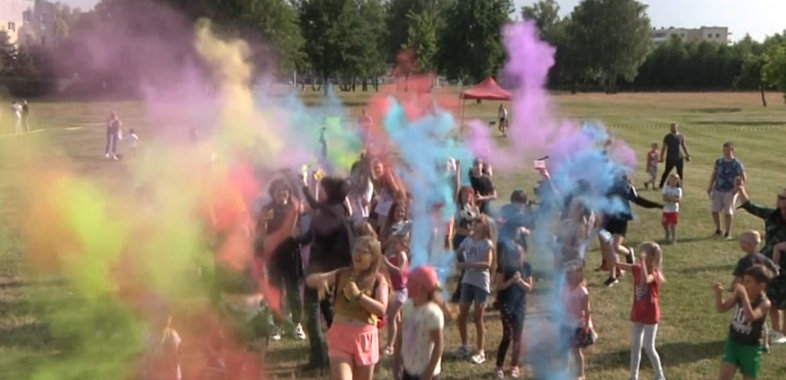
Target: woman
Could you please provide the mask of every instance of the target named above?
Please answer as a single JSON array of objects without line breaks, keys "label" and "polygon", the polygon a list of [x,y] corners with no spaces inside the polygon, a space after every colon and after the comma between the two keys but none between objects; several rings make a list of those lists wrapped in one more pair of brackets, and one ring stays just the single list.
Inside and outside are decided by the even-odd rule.
[{"label": "woman", "polygon": [[[772,208],[760,206],[751,201],[744,186],[744,180],[738,176],[735,180],[735,191],[741,203],[741,208],[765,221],[765,238],[761,253],[769,258],[773,259],[773,249],[777,244],[786,242],[786,187],[776,197],[776,207]],[[772,280],[767,289],[767,296],[771,301],[773,306],[770,312],[772,323],[771,342],[776,343],[786,343],[786,323],[783,319],[786,315],[782,315],[786,309],[786,275],[784,271],[786,260],[782,255],[780,263],[774,263],[781,266],[780,276]]]},{"label": "woman", "polygon": [[[110,116],[107,122],[107,127],[106,131],[107,133],[106,140],[105,157],[108,159],[118,160],[118,157],[116,153],[117,143],[119,139],[121,131],[122,126],[122,122],[119,118],[116,112],[113,111]],[[110,147],[111,149],[111,156],[110,153]]]}]

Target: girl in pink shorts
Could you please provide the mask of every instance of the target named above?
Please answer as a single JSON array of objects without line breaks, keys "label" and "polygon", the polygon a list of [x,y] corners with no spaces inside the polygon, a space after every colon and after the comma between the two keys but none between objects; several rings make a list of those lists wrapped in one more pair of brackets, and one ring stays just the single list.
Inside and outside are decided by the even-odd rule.
[{"label": "girl in pink shorts", "polygon": [[385,355],[393,355],[393,347],[397,334],[401,329],[401,318],[400,313],[404,303],[408,300],[407,283],[407,274],[409,265],[408,261],[410,238],[406,231],[403,232],[394,234],[389,240],[385,259],[385,265],[388,271],[391,284],[393,289],[392,298],[389,303],[387,312],[388,324],[388,328],[387,343],[384,350]]},{"label": "girl in pink shorts", "polygon": [[323,296],[329,287],[334,286],[334,319],[327,336],[331,376],[332,380],[371,380],[375,366],[379,360],[379,340],[377,326],[378,318],[386,312],[388,300],[388,284],[380,272],[380,267],[383,261],[381,243],[374,236],[364,236],[354,240],[353,266],[326,273],[320,273],[309,275],[306,280],[307,286],[318,289]]}]

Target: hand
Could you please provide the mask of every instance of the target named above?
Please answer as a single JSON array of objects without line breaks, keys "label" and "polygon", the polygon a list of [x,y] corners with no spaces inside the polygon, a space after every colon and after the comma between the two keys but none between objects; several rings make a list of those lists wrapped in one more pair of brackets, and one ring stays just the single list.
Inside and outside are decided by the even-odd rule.
[{"label": "hand", "polygon": [[550,179],[550,174],[548,170],[544,168],[542,169],[538,169],[538,170],[543,177],[547,179]]},{"label": "hand", "polygon": [[522,279],[521,273],[517,271],[514,275],[513,278],[514,281],[518,281]]},{"label": "hand", "polygon": [[329,284],[327,278],[323,277],[324,278],[321,278],[319,283],[317,287],[318,294],[320,299],[325,299],[327,295],[329,288]]},{"label": "hand", "polygon": [[358,298],[361,294],[361,293],[357,285],[354,281],[348,281],[343,290],[344,294],[345,297],[349,299],[354,299]]},{"label": "hand", "polygon": [[740,190],[744,188],[744,180],[743,178],[738,176],[738,177],[735,178],[734,183],[734,192],[736,193],[740,191]]},{"label": "hand", "polygon": [[721,283],[717,282],[713,284],[712,288],[715,293],[719,296],[722,295],[723,291],[723,286]]},{"label": "hand", "polygon": [[708,187],[707,191],[706,191],[708,196],[710,196],[711,198],[712,194],[712,187]]},{"label": "hand", "polygon": [[686,161],[689,162],[691,161],[691,156],[689,155],[686,156]]}]

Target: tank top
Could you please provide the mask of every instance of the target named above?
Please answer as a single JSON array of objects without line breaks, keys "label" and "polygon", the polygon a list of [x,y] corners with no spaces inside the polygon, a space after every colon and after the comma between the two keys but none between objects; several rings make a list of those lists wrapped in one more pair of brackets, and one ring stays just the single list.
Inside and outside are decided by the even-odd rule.
[{"label": "tank top", "polygon": [[659,305],[659,293],[661,282],[661,276],[656,272],[651,272],[654,276],[655,280],[647,285],[642,285],[641,278],[643,276],[641,264],[635,264],[632,269],[634,281],[634,299],[631,314],[631,321],[635,323],[641,323],[647,325],[654,325],[659,323],[661,315],[661,311]]},{"label": "tank top", "polygon": [[[343,294],[343,288],[351,279],[349,271],[339,270],[336,274],[336,287],[334,291],[334,314],[366,322],[370,325],[376,325],[379,317],[366,310],[357,300],[348,300]],[[360,289],[362,294],[373,298],[382,276],[378,275],[371,289]]]},{"label": "tank top", "polygon": [[[733,318],[729,331],[729,338],[734,341],[742,345],[757,346],[762,345],[763,333],[763,328],[766,318],[766,316],[754,321],[747,321],[742,303],[738,298]],[[754,310],[765,300],[764,295],[751,302],[751,306]]]},{"label": "tank top", "polygon": [[[406,275],[393,273],[391,271],[390,276],[391,287],[392,287],[394,291],[400,291],[406,289],[407,283],[407,279]],[[392,252],[387,255],[388,259],[393,265],[398,266],[401,264],[398,261],[398,252]],[[408,270],[408,264],[406,268],[401,268],[405,274]]]}]

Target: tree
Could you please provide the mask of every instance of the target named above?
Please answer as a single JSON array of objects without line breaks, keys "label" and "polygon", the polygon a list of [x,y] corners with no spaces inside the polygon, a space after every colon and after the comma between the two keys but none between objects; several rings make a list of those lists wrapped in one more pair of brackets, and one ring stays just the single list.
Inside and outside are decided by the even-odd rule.
[{"label": "tree", "polygon": [[523,6],[521,11],[523,19],[533,21],[537,26],[541,39],[554,45],[557,31],[560,26],[561,20],[559,15],[560,7],[558,3],[554,0],[541,0],[530,6]]},{"label": "tree", "polygon": [[33,57],[29,49],[23,47],[18,50],[16,59],[12,66],[13,70],[13,75],[18,77],[27,78],[33,78],[38,75],[38,71]]},{"label": "tree", "polygon": [[437,27],[435,15],[429,11],[425,11],[419,15],[412,12],[409,13],[410,23],[408,40],[404,48],[410,49],[414,51],[417,57],[416,67],[419,72],[430,72],[436,70],[437,40]]},{"label": "tree", "polygon": [[6,31],[0,31],[0,74],[5,75],[13,75],[17,54],[17,50],[14,44],[11,42],[10,37]]},{"label": "tree", "polygon": [[786,44],[784,44],[771,46],[766,52],[763,57],[764,65],[762,69],[763,77],[764,82],[777,88],[784,93],[784,101],[786,104]]},{"label": "tree", "polygon": [[734,84],[735,88],[742,90],[755,89],[760,90],[763,107],[767,107],[767,103],[765,95],[765,91],[767,84],[765,80],[763,71],[765,63],[765,58],[761,55],[755,55],[751,53],[743,60],[741,73],[735,80]]},{"label": "tree", "polygon": [[364,36],[366,36],[364,55],[357,73],[362,79],[362,91],[368,91],[368,79],[374,78],[375,87],[378,91],[378,77],[382,75],[387,71],[385,46],[387,35],[387,31],[385,26],[386,14],[385,6],[382,0],[359,0],[360,4],[360,15],[363,22]]},{"label": "tree", "polygon": [[505,57],[505,51],[502,40],[502,27],[514,9],[512,0],[462,0],[452,4],[445,10],[445,18],[451,21],[442,25],[439,36],[438,68],[450,79],[463,79],[467,77],[477,82],[497,73],[504,63]]},{"label": "tree", "polygon": [[651,37],[650,21],[646,12],[647,6],[635,0],[585,0],[575,8],[572,14],[573,33],[570,38],[581,51],[577,52],[586,57],[586,70],[592,73],[606,85],[606,92],[610,94],[616,93],[618,77],[630,81],[634,80],[650,49]]},{"label": "tree", "polygon": [[409,31],[413,20],[409,17],[410,13],[419,15],[426,11],[431,12],[434,16],[438,26],[445,22],[444,13],[450,6],[459,0],[387,0],[386,19],[386,27],[387,33],[385,47],[388,62],[393,63],[396,59],[403,46],[407,45],[409,40]]}]

